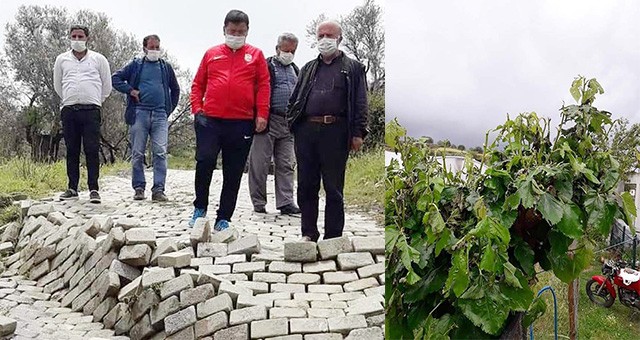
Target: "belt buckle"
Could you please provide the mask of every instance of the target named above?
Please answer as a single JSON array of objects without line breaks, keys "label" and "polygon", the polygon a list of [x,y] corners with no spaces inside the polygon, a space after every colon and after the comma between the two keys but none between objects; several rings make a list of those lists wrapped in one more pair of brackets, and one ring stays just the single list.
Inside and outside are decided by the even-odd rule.
[{"label": "belt buckle", "polygon": [[328,120],[333,116],[326,115],[324,116],[323,117],[323,123],[326,124],[330,124],[332,123]]}]

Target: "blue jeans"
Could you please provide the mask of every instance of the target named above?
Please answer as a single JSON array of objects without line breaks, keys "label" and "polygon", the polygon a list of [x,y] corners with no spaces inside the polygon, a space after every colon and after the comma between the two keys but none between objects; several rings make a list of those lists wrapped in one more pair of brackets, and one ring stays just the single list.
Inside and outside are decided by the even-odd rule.
[{"label": "blue jeans", "polygon": [[151,141],[153,173],[154,173],[152,192],[164,192],[167,169],[168,121],[166,111],[162,109],[153,110],[138,108],[136,112],[135,124],[130,127],[130,132],[132,147],[132,185],[134,189],[145,189],[146,183],[144,172],[144,167],[145,151],[148,137],[151,136]]}]

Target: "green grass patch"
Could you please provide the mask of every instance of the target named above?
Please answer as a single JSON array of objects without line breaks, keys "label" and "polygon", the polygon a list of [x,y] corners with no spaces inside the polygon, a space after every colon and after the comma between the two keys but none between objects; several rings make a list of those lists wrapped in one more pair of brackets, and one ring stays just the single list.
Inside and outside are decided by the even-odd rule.
[{"label": "green grass patch", "polygon": [[347,205],[356,206],[368,210],[373,210],[381,213],[383,211],[384,187],[384,150],[381,148],[358,154],[350,158],[347,165],[344,194]]},{"label": "green grass patch", "polygon": [[[612,307],[608,308],[599,307],[591,302],[587,296],[585,290],[586,282],[594,275],[601,275],[601,263],[595,262],[586,271],[581,274],[579,284],[578,321],[578,337],[582,339],[637,339],[640,332],[640,314],[620,303],[618,297]],[[551,273],[546,272],[539,275],[539,282],[533,287],[536,293],[547,284],[553,287],[556,293],[558,305],[558,328],[559,338],[569,339],[568,298],[568,285],[555,278]],[[553,301],[551,293],[547,291],[542,294],[547,305],[546,313],[534,323],[534,335],[536,339],[553,339]]]}]

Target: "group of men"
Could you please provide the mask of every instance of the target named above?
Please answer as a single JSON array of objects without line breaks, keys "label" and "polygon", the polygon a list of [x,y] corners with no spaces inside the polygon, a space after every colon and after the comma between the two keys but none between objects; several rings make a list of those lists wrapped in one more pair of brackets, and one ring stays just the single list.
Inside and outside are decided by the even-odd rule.
[{"label": "group of men", "polygon": [[[317,241],[320,235],[317,226],[320,180],[326,194],[324,239],[341,236],[344,225],[344,209],[343,192],[347,159],[350,150],[359,150],[367,133],[367,86],[364,66],[339,50],[342,34],[340,25],[332,21],[323,22],[317,26],[317,44],[319,55],[300,69],[292,62],[299,42],[297,37],[289,32],[278,36],[275,55],[266,59],[261,50],[245,42],[250,27],[247,13],[234,9],[225,16],[223,30],[225,42],[206,51],[192,83],[190,99],[196,140],[195,200],[190,226],[199,218],[206,217],[209,204],[209,190],[218,155],[222,156],[223,184],[214,226],[219,231],[228,228],[235,209],[242,176],[248,159],[249,163],[249,184],[252,203],[257,213],[266,213],[267,193],[266,184],[270,163],[274,159],[276,207],[283,214],[301,214],[302,236],[305,241]],[[144,156],[148,138],[151,142],[153,172],[152,201],[167,201],[165,186],[167,167],[168,117],[178,105],[180,90],[173,67],[163,59],[158,35],[149,35],[143,39],[144,57],[136,58],[111,76],[107,59],[99,53],[86,48],[90,32],[84,26],[72,26],[70,30],[71,50],[57,56],[54,69],[55,90],[61,99],[61,116],[67,153],[68,189],[59,197],[64,200],[78,198],[80,145],[84,146],[91,203],[100,203],[98,183],[101,106],[113,88],[127,95],[126,122],[130,127],[132,151],[132,184],[135,200],[145,200]],[[293,193],[294,156],[297,164],[297,207]]]}]

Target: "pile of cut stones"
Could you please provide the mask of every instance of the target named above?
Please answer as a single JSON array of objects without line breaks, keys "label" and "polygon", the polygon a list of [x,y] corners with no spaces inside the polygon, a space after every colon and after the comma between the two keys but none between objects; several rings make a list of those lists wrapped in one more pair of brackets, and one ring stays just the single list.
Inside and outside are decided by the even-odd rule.
[{"label": "pile of cut stones", "polygon": [[[114,220],[108,217],[94,217],[84,221],[80,217],[69,218],[50,204],[31,205],[22,204],[23,221],[10,223],[1,227],[0,254],[4,254],[2,280],[18,275],[37,282],[28,297],[42,303],[53,301],[113,330],[115,335],[127,336],[133,339],[213,339],[217,340],[252,339],[310,340],[359,339],[373,340],[384,338],[384,237],[344,237],[316,242],[285,242],[283,255],[261,254],[258,236],[251,234],[242,235],[233,227],[220,232],[213,231],[209,219],[198,218],[187,242],[178,242],[171,238],[157,239],[153,228],[141,226],[139,221],[128,218]],[[15,321],[0,316],[0,337],[15,332]],[[0,281],[0,288],[6,286],[8,281]]]}]

